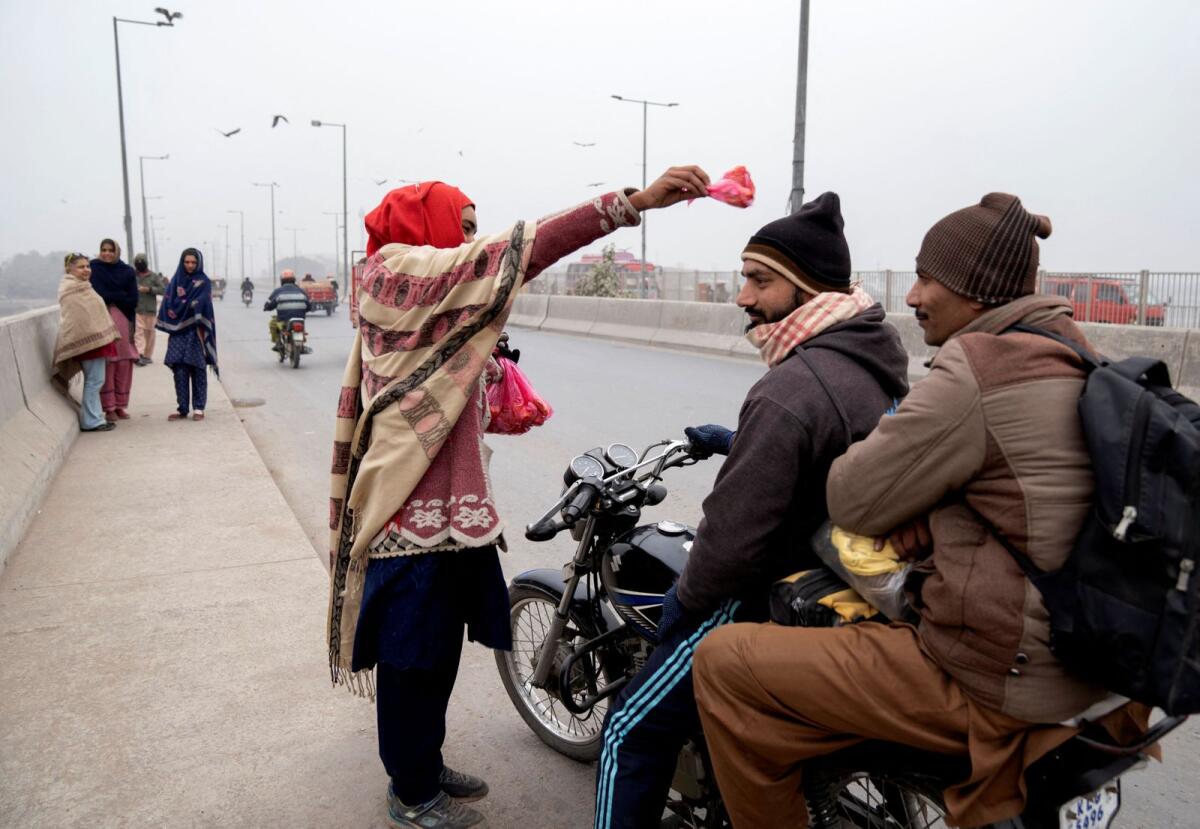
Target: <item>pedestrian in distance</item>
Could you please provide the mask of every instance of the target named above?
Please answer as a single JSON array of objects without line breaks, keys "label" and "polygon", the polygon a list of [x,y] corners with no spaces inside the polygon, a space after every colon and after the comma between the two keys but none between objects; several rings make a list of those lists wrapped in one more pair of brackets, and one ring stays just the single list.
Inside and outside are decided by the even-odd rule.
[{"label": "pedestrian in distance", "polygon": [[500,233],[478,237],[474,203],[456,188],[436,181],[394,189],[366,218],[368,258],[358,291],[359,328],[347,362],[337,411],[331,487],[331,587],[328,619],[330,666],[334,683],[376,700],[380,757],[390,778],[387,796],[390,825],[404,829],[453,829],[483,825],[483,815],[458,801],[481,799],[489,790],[484,780],[446,767],[442,755],[447,707],[460,662],[464,628],[469,639],[496,649],[511,649],[508,595],[498,556],[504,526],[497,511],[488,474],[486,369],[521,285],[558,260],[622,227],[640,224],[640,212],[707,195],[708,178],[699,167],[675,167],[645,189],[608,193],[538,222],[518,222]]},{"label": "pedestrian in distance", "polygon": [[202,254],[195,247],[182,251],[176,271],[167,287],[157,320],[157,328],[169,334],[167,351],[163,362],[173,371],[178,407],[178,411],[168,416],[168,420],[175,421],[185,419],[191,410],[194,422],[204,420],[207,397],[207,366],[219,375],[217,356],[217,335],[212,298],[212,283],[204,272]]},{"label": "pedestrian in distance", "polygon": [[116,424],[105,419],[100,398],[108,358],[117,352],[118,331],[103,300],[90,285],[91,269],[87,255],[72,252],[64,258],[64,274],[59,287],[60,322],[52,361],[54,384],[65,393],[72,378],[82,371],[84,379],[79,418],[81,432],[111,431]]},{"label": "pedestrian in distance", "polygon": [[136,316],[136,347],[140,355],[135,365],[144,366],[152,363],[155,340],[158,299],[163,295],[165,288],[165,281],[161,274],[149,270],[147,256],[139,253],[134,258],[134,265],[138,286],[138,298]]},{"label": "pedestrian in distance", "polygon": [[134,364],[140,356],[135,343],[136,315],[139,297],[137,276],[134,269],[120,259],[121,249],[113,239],[103,239],[100,244],[99,257],[90,261],[92,287],[104,301],[120,336],[115,355],[108,358],[104,383],[100,395],[105,417],[110,423],[130,418],[127,412],[131,390]]}]

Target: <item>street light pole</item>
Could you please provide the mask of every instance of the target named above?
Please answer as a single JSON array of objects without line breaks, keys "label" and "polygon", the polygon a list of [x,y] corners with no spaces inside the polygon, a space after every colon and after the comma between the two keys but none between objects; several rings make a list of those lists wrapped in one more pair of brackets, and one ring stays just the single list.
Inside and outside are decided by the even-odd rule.
[{"label": "street light pole", "polygon": [[224,269],[222,275],[228,282],[229,276],[229,223],[225,224],[216,226],[224,229],[225,233],[224,258]]},{"label": "street light pole", "polygon": [[[641,99],[633,99],[613,94],[611,98],[621,101],[641,104],[643,111],[643,153],[642,166],[643,170],[642,189],[647,188],[647,138],[648,106],[652,105],[667,108],[678,106],[678,102],[658,102]],[[641,262],[639,295],[642,299],[646,297],[646,215],[644,212],[641,218]]]},{"label": "street light pole", "polygon": [[155,269],[157,273],[160,266],[159,254],[157,246],[157,229],[154,224],[154,220],[162,217],[149,216],[148,219],[150,225],[151,241],[151,246],[153,250],[153,258],[155,265]]},{"label": "street light pole", "polygon": [[128,256],[133,256],[133,243],[130,199],[124,114],[118,28],[119,23],[160,27],[174,27],[174,18],[181,18],[183,14],[175,14],[169,22],[143,21],[112,17],[117,81],[119,124],[122,166],[124,206],[124,226]]},{"label": "street light pole", "polygon": [[244,211],[240,210],[226,210],[227,213],[239,215],[240,221],[240,229],[239,233],[240,245],[240,277],[244,280],[246,276],[246,250],[244,232]]},{"label": "street light pole", "polygon": [[348,227],[348,183],[347,173],[348,169],[347,162],[347,129],[345,124],[312,120],[311,124],[315,127],[329,126],[340,127],[342,131],[343,154],[343,227],[342,240],[343,244],[342,259],[343,266],[342,279],[342,284],[348,284],[349,272]]},{"label": "street light pole", "polygon": [[270,187],[271,225],[271,262],[270,266],[271,274],[271,283],[272,287],[276,287],[277,273],[277,265],[276,250],[275,205],[274,194],[275,190],[279,185],[274,181],[267,183],[253,183],[253,186],[266,187]]},{"label": "street light pole", "polygon": [[286,231],[291,231],[293,234],[293,260],[299,259],[298,258],[297,233],[305,231],[305,228],[300,228],[291,227],[283,229]]},{"label": "street light pole", "polygon": [[340,224],[339,221],[343,214],[336,211],[322,211],[322,215],[330,216],[334,217],[335,239],[335,272],[341,277],[341,270],[340,253],[337,249],[338,244]]},{"label": "street light pole", "polygon": [[809,20],[809,0],[801,0],[797,82],[793,155],[792,187],[789,202],[790,212],[794,213],[803,205],[804,187],[804,161],[806,118],[806,99]]},{"label": "street light pole", "polygon": [[144,160],[165,160],[169,159],[169,154],[161,156],[139,156],[139,176],[140,192],[142,204],[143,220],[143,239],[147,255],[150,255],[150,250],[147,215],[147,209],[144,182]]}]

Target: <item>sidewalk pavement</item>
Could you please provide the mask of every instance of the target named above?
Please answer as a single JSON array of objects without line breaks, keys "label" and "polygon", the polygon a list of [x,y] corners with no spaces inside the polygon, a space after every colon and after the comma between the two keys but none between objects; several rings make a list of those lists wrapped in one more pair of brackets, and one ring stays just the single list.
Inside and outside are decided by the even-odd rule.
[{"label": "sidewalk pavement", "polygon": [[0,575],[0,827],[385,827],[384,776],[376,758],[373,705],[331,690],[323,642],[328,576],[245,432],[221,384],[210,375],[208,418],[202,422],[166,422],[175,404],[170,374],[160,363],[136,370],[129,419],[109,433],[80,435],[33,524]]}]

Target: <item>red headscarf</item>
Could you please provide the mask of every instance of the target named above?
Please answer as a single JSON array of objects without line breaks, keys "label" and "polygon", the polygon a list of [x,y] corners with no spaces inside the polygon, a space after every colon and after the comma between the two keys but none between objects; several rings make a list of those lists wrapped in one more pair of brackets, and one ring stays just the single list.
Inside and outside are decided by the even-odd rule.
[{"label": "red headscarf", "polygon": [[395,189],[388,193],[379,205],[365,216],[365,226],[368,232],[367,255],[372,256],[384,245],[394,243],[413,245],[430,245],[437,248],[454,248],[466,241],[462,229],[462,209],[467,206],[474,206],[473,202],[457,188],[438,181],[431,181]]}]

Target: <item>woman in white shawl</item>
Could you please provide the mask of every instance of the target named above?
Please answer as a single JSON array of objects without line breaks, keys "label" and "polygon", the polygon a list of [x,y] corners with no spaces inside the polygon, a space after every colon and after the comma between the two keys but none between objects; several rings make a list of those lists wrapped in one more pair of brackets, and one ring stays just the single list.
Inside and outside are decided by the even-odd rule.
[{"label": "woman in white shawl", "polygon": [[90,285],[91,270],[88,257],[79,253],[67,254],[64,260],[65,273],[59,287],[60,323],[53,358],[53,381],[64,393],[74,375],[82,371],[85,376],[79,417],[81,431],[110,431],[116,424],[106,421],[100,399],[100,390],[104,383],[107,359],[115,354],[119,335],[103,300]]}]

